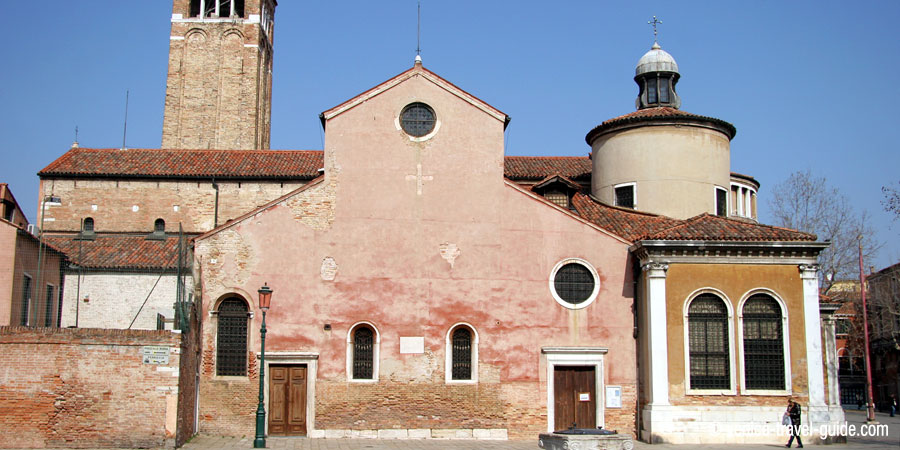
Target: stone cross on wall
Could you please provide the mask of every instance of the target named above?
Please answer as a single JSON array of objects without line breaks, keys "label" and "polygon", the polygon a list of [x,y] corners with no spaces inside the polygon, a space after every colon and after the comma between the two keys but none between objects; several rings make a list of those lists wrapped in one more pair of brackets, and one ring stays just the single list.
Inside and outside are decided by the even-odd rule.
[{"label": "stone cross on wall", "polygon": [[406,175],[405,179],[408,181],[416,180],[417,191],[417,195],[422,195],[423,187],[425,181],[432,181],[434,177],[429,175],[427,176],[423,176],[422,171],[422,164],[418,162],[416,173],[415,175]]}]

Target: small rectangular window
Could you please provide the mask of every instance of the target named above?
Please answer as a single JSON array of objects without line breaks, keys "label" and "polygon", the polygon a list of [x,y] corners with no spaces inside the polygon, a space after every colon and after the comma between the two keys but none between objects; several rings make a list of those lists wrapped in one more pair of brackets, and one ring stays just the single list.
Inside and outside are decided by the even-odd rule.
[{"label": "small rectangular window", "polygon": [[659,84],[659,95],[660,103],[669,103],[669,90],[668,88],[669,84],[669,80],[666,78],[661,78]]},{"label": "small rectangular window", "polygon": [[657,103],[657,78],[649,78],[647,88],[648,99],[648,103],[652,104]]},{"label": "small rectangular window", "polygon": [[634,209],[635,205],[635,194],[634,192],[635,186],[632,184],[615,187],[615,205],[617,206]]},{"label": "small rectangular window", "polygon": [[44,315],[44,321],[43,323],[44,327],[51,327],[52,325],[53,316],[54,286],[48,284],[46,288],[45,308]]},{"label": "small rectangular window", "polygon": [[23,279],[22,298],[22,302],[20,312],[20,325],[24,326],[28,326],[29,310],[29,306],[31,295],[31,279],[28,275],[24,275]]},{"label": "small rectangular window", "polygon": [[727,217],[727,190],[717,187],[716,188],[716,215],[722,217]]}]

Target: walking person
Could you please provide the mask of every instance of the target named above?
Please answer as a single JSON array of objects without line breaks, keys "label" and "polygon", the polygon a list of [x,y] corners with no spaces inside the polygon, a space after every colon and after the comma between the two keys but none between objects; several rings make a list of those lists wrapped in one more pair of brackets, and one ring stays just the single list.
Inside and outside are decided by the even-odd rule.
[{"label": "walking person", "polygon": [[789,398],[786,413],[789,415],[791,423],[790,432],[790,438],[788,442],[785,446],[790,448],[795,436],[797,440],[797,448],[804,448],[801,439],[800,427],[801,421],[801,410],[800,405],[791,398]]},{"label": "walking person", "polygon": [[890,405],[890,417],[894,417],[898,409],[898,401],[895,395],[891,394],[889,399]]}]

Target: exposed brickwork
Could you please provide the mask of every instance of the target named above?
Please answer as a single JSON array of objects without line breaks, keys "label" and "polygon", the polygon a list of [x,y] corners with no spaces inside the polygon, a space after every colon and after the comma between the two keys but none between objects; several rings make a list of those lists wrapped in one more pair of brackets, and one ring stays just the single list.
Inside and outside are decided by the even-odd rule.
[{"label": "exposed brickwork", "polygon": [[[172,23],[162,145],[166,148],[192,148],[269,149],[273,28],[265,32],[258,19],[251,21],[250,14],[260,15],[260,1],[246,0],[244,17],[233,19],[202,19],[189,17],[189,2],[175,1],[173,12],[183,16],[180,20],[173,19]],[[267,10],[274,15],[274,7]]]},{"label": "exposed brickwork", "polygon": [[196,433],[194,411],[197,406],[197,396],[200,355],[201,324],[196,304],[193,304],[189,317],[189,329],[182,332],[180,365],[179,372],[179,388],[177,402],[177,408],[178,412],[176,434],[176,446],[180,446]]},{"label": "exposed brickwork", "polygon": [[[196,181],[166,181],[82,179],[46,179],[41,182],[42,190],[62,198],[61,206],[47,206],[44,226],[46,231],[80,231],[82,218],[93,217],[96,232],[129,232],[150,233],[157,218],[165,220],[167,232],[177,232],[180,222],[185,233],[202,233],[214,228],[216,213],[216,192],[210,180]],[[218,181],[218,225],[224,224],[228,219],[236,218],[250,210],[282,196],[305,184],[305,181],[289,182],[228,182]]]},{"label": "exposed brickwork", "polygon": [[144,364],[141,353],[142,346],[151,345],[180,349],[181,334],[158,331],[0,327],[0,367],[7,368],[0,373],[0,435],[5,436],[0,445],[7,448],[40,447],[156,447],[173,444],[175,435],[174,422],[175,413],[169,399],[178,394],[180,351],[170,352],[169,363],[164,365]]}]

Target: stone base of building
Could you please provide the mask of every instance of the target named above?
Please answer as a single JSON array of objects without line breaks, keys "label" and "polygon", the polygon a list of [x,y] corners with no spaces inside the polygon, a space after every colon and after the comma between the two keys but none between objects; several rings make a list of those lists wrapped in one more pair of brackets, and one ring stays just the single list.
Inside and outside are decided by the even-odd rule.
[{"label": "stone base of building", "polygon": [[631,450],[633,447],[633,441],[630,435],[622,435],[618,434],[606,435],[568,435],[553,433],[543,433],[539,435],[539,447],[548,450],[569,450],[573,449],[592,450]]},{"label": "stone base of building", "polygon": [[309,438],[341,439],[339,438],[356,439],[445,439],[508,440],[508,429],[376,429],[367,430],[335,429],[313,430],[309,433]]},{"label": "stone base of building", "polygon": [[[780,422],[785,408],[770,406],[670,406],[648,406],[642,412],[642,424],[639,437],[642,441],[654,444],[660,443],[679,444],[767,444],[787,442],[790,430]],[[803,407],[801,436],[805,444],[826,444],[846,442],[846,437],[839,434],[844,421],[843,412],[839,407]]]}]

